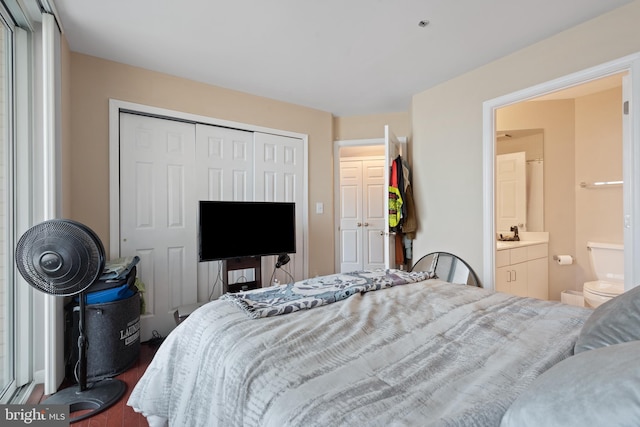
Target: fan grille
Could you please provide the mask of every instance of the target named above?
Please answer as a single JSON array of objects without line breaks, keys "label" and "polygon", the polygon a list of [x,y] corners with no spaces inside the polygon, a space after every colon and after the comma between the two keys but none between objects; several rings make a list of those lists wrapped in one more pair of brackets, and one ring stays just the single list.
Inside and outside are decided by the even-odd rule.
[{"label": "fan grille", "polygon": [[85,290],[98,280],[104,268],[105,259],[104,248],[99,238],[89,227],[74,221],[57,219],[43,222],[27,230],[19,240],[16,250],[16,261],[18,270],[30,285],[42,291],[53,295],[68,296],[77,294]]}]

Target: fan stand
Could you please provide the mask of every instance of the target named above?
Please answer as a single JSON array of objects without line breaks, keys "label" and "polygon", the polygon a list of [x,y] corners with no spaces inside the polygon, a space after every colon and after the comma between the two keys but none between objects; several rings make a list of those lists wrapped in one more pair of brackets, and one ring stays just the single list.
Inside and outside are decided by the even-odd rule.
[{"label": "fan stand", "polygon": [[42,402],[42,404],[61,405],[69,405],[69,414],[71,415],[75,412],[90,410],[76,417],[71,416],[69,422],[73,423],[91,417],[105,410],[117,402],[124,394],[126,390],[126,385],[123,381],[116,379],[108,379],[95,382],[91,387],[87,388],[87,366],[86,353],[87,345],[86,336],[84,332],[85,312],[85,291],[79,293],[79,336],[78,340],[79,360],[79,375],[78,388],[70,387],[64,389],[57,392]]}]

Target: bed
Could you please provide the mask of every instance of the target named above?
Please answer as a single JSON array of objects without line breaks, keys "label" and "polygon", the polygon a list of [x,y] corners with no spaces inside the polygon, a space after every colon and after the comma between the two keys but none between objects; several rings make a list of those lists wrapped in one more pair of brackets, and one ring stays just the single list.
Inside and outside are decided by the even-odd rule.
[{"label": "bed", "polygon": [[[169,334],[130,396],[128,404],[148,418],[150,425],[193,426],[500,426],[554,425],[544,407],[578,399],[576,390],[563,391],[569,381],[557,385],[554,378],[578,374],[571,370],[575,358],[601,352],[603,347],[637,345],[640,316],[640,286],[632,298],[622,299],[635,325],[629,326],[629,315],[618,316],[625,327],[612,326],[611,313],[594,317],[593,310],[554,302],[512,296],[476,287],[454,284],[414,273],[389,270],[333,275],[297,282],[293,289],[298,295],[289,301],[281,296],[293,290],[266,288],[238,294],[207,303],[195,311]],[[624,373],[631,398],[640,398],[637,362],[624,365],[636,371]],[[572,420],[579,422],[585,416],[597,421],[597,415],[575,409]],[[277,290],[277,301],[270,309],[255,301],[272,297]],[[625,357],[633,361],[640,347],[624,348]],[[640,418],[640,412],[635,408],[627,416]],[[326,298],[336,288],[342,291]],[[611,354],[598,358],[610,361]],[[534,388],[535,394],[522,398]]]}]

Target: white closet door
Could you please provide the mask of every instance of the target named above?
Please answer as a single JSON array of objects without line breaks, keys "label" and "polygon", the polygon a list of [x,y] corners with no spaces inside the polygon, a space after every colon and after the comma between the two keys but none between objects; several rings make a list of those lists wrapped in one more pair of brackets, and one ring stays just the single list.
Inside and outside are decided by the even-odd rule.
[{"label": "white closet door", "polygon": [[[254,190],[254,174],[253,170],[254,160],[254,153],[253,132],[237,130],[202,124],[196,124],[196,147],[195,151],[196,163],[197,201],[202,200],[227,201],[252,201]],[[216,298],[222,294],[222,266],[220,261],[198,263],[198,301],[205,301]],[[230,283],[235,283],[243,276],[249,281],[255,280],[254,269],[230,271]],[[233,226],[233,218],[220,218],[220,227]]]},{"label": "white closet door", "polygon": [[340,264],[341,272],[345,272],[356,271],[362,269],[363,263],[363,253],[362,249],[363,245],[362,210],[362,163],[359,159],[352,161],[340,161],[340,168]]},{"label": "white closet door", "polygon": [[[296,254],[290,255],[291,261],[283,268],[291,274],[295,280],[302,280],[304,275],[304,223],[303,216],[305,211],[304,206],[304,151],[302,139],[269,134],[254,132],[255,152],[255,190],[254,201],[295,202],[296,228]],[[262,266],[263,274],[263,286],[267,286],[274,270],[276,256],[264,257]],[[287,275],[280,272],[276,276],[281,283],[288,283],[292,279]],[[273,227],[278,227],[277,218],[273,218]]]},{"label": "white closet door", "polygon": [[385,268],[384,232],[385,228],[385,211],[387,207],[385,176],[385,159],[372,159],[370,160],[341,160],[340,165],[340,206],[341,272],[355,271],[365,269],[378,269]]},{"label": "white closet door", "polygon": [[362,225],[363,235],[362,246],[363,244],[363,263],[362,268],[371,270],[385,268],[384,234],[385,228],[385,211],[387,207],[387,187],[385,184],[385,165],[384,160],[366,160],[362,162],[362,178],[363,196],[362,201],[363,205],[362,209],[363,219]]},{"label": "white closet door", "polygon": [[141,317],[141,341],[148,341],[155,329],[165,337],[175,326],[173,310],[181,305],[195,303],[197,298],[196,259],[196,217],[193,213],[192,203],[195,198],[195,126],[191,124],[130,114],[120,113],[120,256],[139,255],[138,276],[145,284],[146,315]]}]

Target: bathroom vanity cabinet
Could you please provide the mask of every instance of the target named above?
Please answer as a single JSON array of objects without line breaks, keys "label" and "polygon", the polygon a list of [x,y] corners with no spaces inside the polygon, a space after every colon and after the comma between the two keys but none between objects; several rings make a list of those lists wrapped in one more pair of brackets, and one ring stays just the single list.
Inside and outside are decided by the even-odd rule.
[{"label": "bathroom vanity cabinet", "polygon": [[519,243],[514,242],[513,246],[505,248],[499,248],[496,253],[496,290],[514,295],[548,300],[548,243],[531,244],[527,242]]}]

